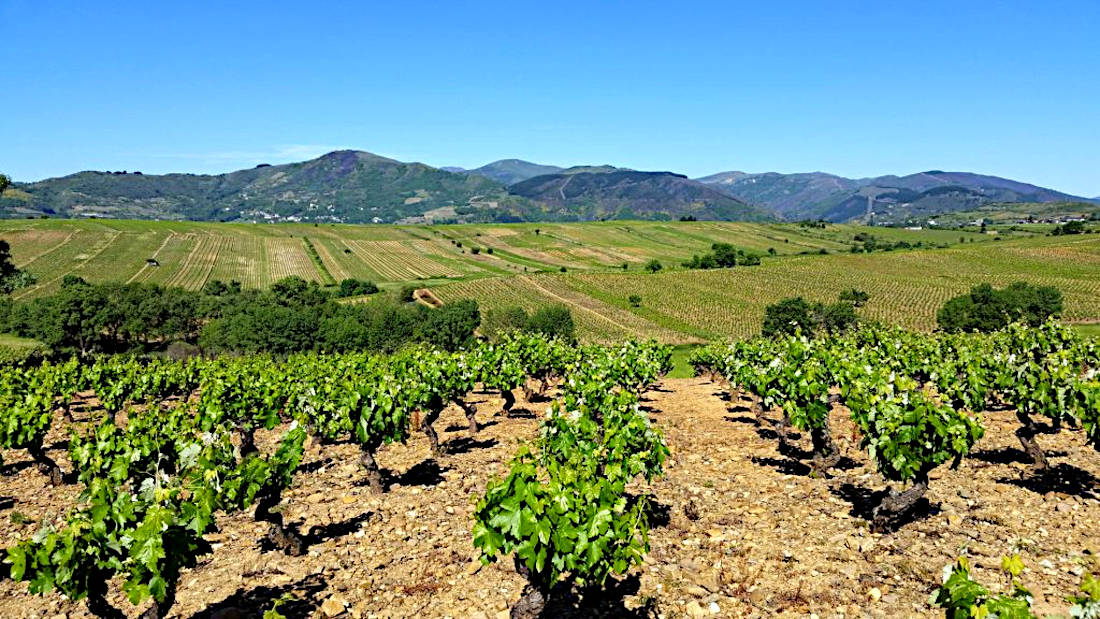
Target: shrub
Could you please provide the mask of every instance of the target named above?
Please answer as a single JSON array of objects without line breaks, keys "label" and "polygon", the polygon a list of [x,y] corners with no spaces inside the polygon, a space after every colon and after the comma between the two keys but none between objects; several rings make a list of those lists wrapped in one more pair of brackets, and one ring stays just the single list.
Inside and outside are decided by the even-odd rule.
[{"label": "shrub", "polygon": [[519,330],[523,331],[527,329],[529,317],[526,311],[522,307],[514,306],[512,307],[496,308],[487,310],[482,318],[481,329],[483,334],[491,339],[495,339],[503,333]]},{"label": "shrub", "polygon": [[343,298],[372,294],[376,293],[380,290],[373,282],[365,280],[360,280],[348,278],[341,281],[336,297]]},{"label": "shrub", "polygon": [[850,303],[856,307],[862,307],[869,299],[869,294],[863,291],[853,288],[842,291],[839,297],[841,301],[845,301]]},{"label": "shrub", "polygon": [[419,326],[417,339],[433,344],[449,351],[455,351],[471,343],[474,339],[474,333],[481,321],[480,314],[477,302],[473,300],[463,300],[453,303],[444,305],[438,308],[427,310],[424,317]]},{"label": "shrub", "polygon": [[636,308],[641,306],[642,300],[642,296],[635,294],[633,294],[628,297],[628,300],[631,306]]},{"label": "shrub", "polygon": [[1062,294],[1057,288],[1050,286],[1033,286],[1025,282],[1018,282],[998,291],[987,283],[976,286],[969,293],[949,299],[937,313],[937,323],[942,330],[950,332],[971,331],[988,332],[998,330],[1015,321],[1022,321],[1032,326],[1040,325],[1046,318],[1059,315],[1063,308]]},{"label": "shrub", "polygon": [[816,325],[814,317],[814,305],[800,297],[787,298],[766,307],[762,331],[763,335],[770,336],[793,333],[797,330],[807,334],[812,333]]},{"label": "shrub", "polygon": [[857,325],[859,321],[853,303],[843,300],[826,305],[819,302],[809,302],[801,297],[786,298],[766,307],[762,331],[764,336],[772,336],[800,332],[805,335],[811,335],[823,331],[830,333],[838,333],[843,332]]},{"label": "shrub", "polygon": [[858,317],[852,304],[842,301],[823,306],[820,313],[821,326],[826,332],[833,333],[838,333],[843,332],[854,326],[858,323]]},{"label": "shrub", "polygon": [[660,261],[654,258],[647,262],[644,269],[651,273],[656,273],[661,270],[662,270],[663,266]]},{"label": "shrub", "polygon": [[575,341],[575,325],[570,310],[563,305],[550,305],[535,311],[529,318],[526,330],[543,334],[551,337],[555,336],[567,341]]}]

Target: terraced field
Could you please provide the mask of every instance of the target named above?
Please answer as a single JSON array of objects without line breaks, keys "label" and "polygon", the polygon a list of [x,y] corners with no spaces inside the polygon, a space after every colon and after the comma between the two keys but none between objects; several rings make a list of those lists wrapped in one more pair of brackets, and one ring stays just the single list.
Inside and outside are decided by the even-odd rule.
[{"label": "terraced field", "polygon": [[[997,236],[950,230],[910,230],[831,225],[824,229],[790,224],[755,224],[724,222],[614,222],[437,226],[260,225],[98,220],[0,220],[0,238],[9,241],[16,264],[34,273],[39,283],[14,295],[24,299],[51,293],[70,272],[92,281],[146,281],[197,289],[211,279],[238,280],[247,287],[262,287],[289,274],[324,283],[322,267],[337,281],[352,276],[390,287],[411,283],[430,288],[444,301],[475,297],[484,307],[522,306],[529,309],[555,302],[569,305],[585,339],[604,341],[650,335],[676,344],[756,333],[766,305],[786,296],[800,295],[817,300],[833,300],[841,289],[856,287],[872,294],[864,316],[919,329],[933,328],[935,312],[944,300],[986,280],[1000,285],[1019,280],[1056,285],[1066,294],[1066,318],[1077,323],[1100,323],[1100,235],[1048,237],[1004,230]],[[677,266],[692,255],[705,253],[717,241],[763,255],[762,266],[710,271],[688,271]],[[852,254],[848,251],[858,233],[873,234],[880,241],[920,243],[937,249]],[[655,276],[644,273],[641,266],[655,257],[666,268]],[[632,307],[629,296],[641,295],[641,307]],[[317,251],[320,267],[309,253],[307,241]]]}]

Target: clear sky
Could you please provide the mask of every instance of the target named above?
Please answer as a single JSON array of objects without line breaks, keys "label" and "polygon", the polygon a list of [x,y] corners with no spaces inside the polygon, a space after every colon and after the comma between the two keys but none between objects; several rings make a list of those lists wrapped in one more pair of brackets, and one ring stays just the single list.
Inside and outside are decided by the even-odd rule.
[{"label": "clear sky", "polygon": [[854,177],[938,169],[991,173],[1087,196],[1100,195],[1100,0],[1025,2],[552,2],[90,2],[0,0],[0,169],[18,180],[34,180],[84,169],[213,172],[309,158],[337,148],[361,149],[408,161],[472,167],[510,156],[560,165],[609,163],[638,169],[679,171],[694,176],[727,170],[795,172],[821,170]]}]

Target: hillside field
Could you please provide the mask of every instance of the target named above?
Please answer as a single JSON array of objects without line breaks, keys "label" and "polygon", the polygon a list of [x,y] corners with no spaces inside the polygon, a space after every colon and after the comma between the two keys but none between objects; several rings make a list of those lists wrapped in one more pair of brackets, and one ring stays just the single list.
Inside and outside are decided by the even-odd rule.
[{"label": "hillside field", "polygon": [[[801,295],[814,300],[831,301],[843,289],[857,287],[872,294],[863,316],[926,331],[934,326],[936,309],[947,299],[984,280],[1000,285],[1019,280],[1058,286],[1066,296],[1066,320],[1078,323],[1100,322],[1100,236],[1051,237],[1003,230],[998,235],[948,230],[910,230],[829,224],[825,229],[797,225],[717,222],[619,222],[423,226],[189,223],[112,220],[7,220],[0,223],[0,237],[11,244],[15,264],[32,272],[39,283],[12,295],[19,300],[54,292],[65,275],[76,274],[90,281],[153,282],[196,289],[212,279],[241,281],[245,286],[262,287],[290,274],[327,284],[346,278],[370,279],[386,289],[411,284],[431,288],[444,302],[474,297],[485,309],[515,305],[530,309],[555,302],[570,305],[582,336],[593,342],[652,336],[667,342],[681,344],[726,337],[744,337],[757,331],[766,305],[784,297]],[[703,254],[717,241],[763,256],[761,266],[693,272],[678,265],[695,254]],[[935,248],[852,254],[849,250],[857,234],[872,234],[880,243],[901,241]],[[642,267],[653,258],[665,266],[658,274],[647,274]],[[642,296],[640,308],[630,305],[630,295]]]}]

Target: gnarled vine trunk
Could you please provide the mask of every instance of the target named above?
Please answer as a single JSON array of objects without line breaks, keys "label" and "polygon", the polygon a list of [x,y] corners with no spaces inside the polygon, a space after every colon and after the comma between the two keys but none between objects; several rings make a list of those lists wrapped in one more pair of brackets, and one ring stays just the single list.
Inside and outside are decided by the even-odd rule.
[{"label": "gnarled vine trunk", "polygon": [[1041,471],[1047,469],[1049,465],[1048,461],[1042,449],[1035,440],[1038,430],[1030,416],[1025,412],[1017,410],[1016,415],[1022,426],[1017,429],[1015,433],[1021,444],[1025,452],[1031,460],[1033,467],[1037,470]]},{"label": "gnarled vine trunk", "polygon": [[525,563],[517,557],[513,557],[516,571],[527,580],[526,584],[517,603],[511,608],[510,615],[511,619],[537,619],[542,615],[549,599],[550,583],[540,582],[540,578],[529,570]]},{"label": "gnarled vine trunk", "polygon": [[39,471],[44,475],[49,477],[51,485],[58,486],[62,484],[64,480],[64,474],[60,467],[45,451],[40,444],[28,448],[28,451],[34,460]]},{"label": "gnarled vine trunk", "polygon": [[237,425],[241,440],[240,449],[240,454],[242,458],[259,452],[255,442],[255,429],[250,425],[241,423]]},{"label": "gnarled vine trunk", "polygon": [[369,490],[374,493],[379,494],[385,491],[381,472],[374,458],[373,451],[373,447],[365,445],[361,445],[361,456],[360,461],[366,473],[366,484]]},{"label": "gnarled vine trunk", "polygon": [[427,437],[430,443],[433,456],[437,457],[441,457],[446,453],[440,443],[439,437],[433,426],[433,425],[438,418],[441,412],[439,409],[433,409],[426,412],[423,417],[421,423],[421,428]]},{"label": "gnarled vine trunk", "polygon": [[512,608],[510,614],[510,619],[538,619],[542,614],[546,606],[547,600],[547,596],[541,591],[529,584],[523,589],[520,598]]},{"label": "gnarled vine trunk", "polygon": [[506,414],[510,413],[516,402],[515,396],[512,390],[502,390],[503,404],[503,410]]},{"label": "gnarled vine trunk", "polygon": [[476,434],[481,430],[476,419],[476,407],[468,403],[463,398],[458,398],[453,401],[463,410],[468,423],[469,430],[472,434]]},{"label": "gnarled vine trunk", "polygon": [[823,474],[838,463],[840,459],[840,451],[833,440],[827,418],[821,427],[811,429],[811,440],[813,448],[813,458],[812,462],[815,473]]},{"label": "gnarled vine trunk", "polygon": [[915,506],[918,501],[925,495],[928,487],[928,477],[927,472],[919,472],[912,485],[906,490],[899,492],[891,487],[886,495],[872,513],[872,524],[874,529],[880,531],[888,528]]},{"label": "gnarled vine trunk", "polygon": [[269,522],[271,526],[268,533],[268,539],[286,554],[292,556],[301,556],[305,550],[305,543],[300,534],[292,527],[287,527],[282,513],[272,509],[279,503],[279,496],[268,494],[258,499],[255,515],[255,520]]},{"label": "gnarled vine trunk", "polygon": [[789,416],[786,411],[783,411],[781,418],[773,424],[779,439],[781,452],[785,454],[789,452],[793,446],[789,435],[792,427]]}]

